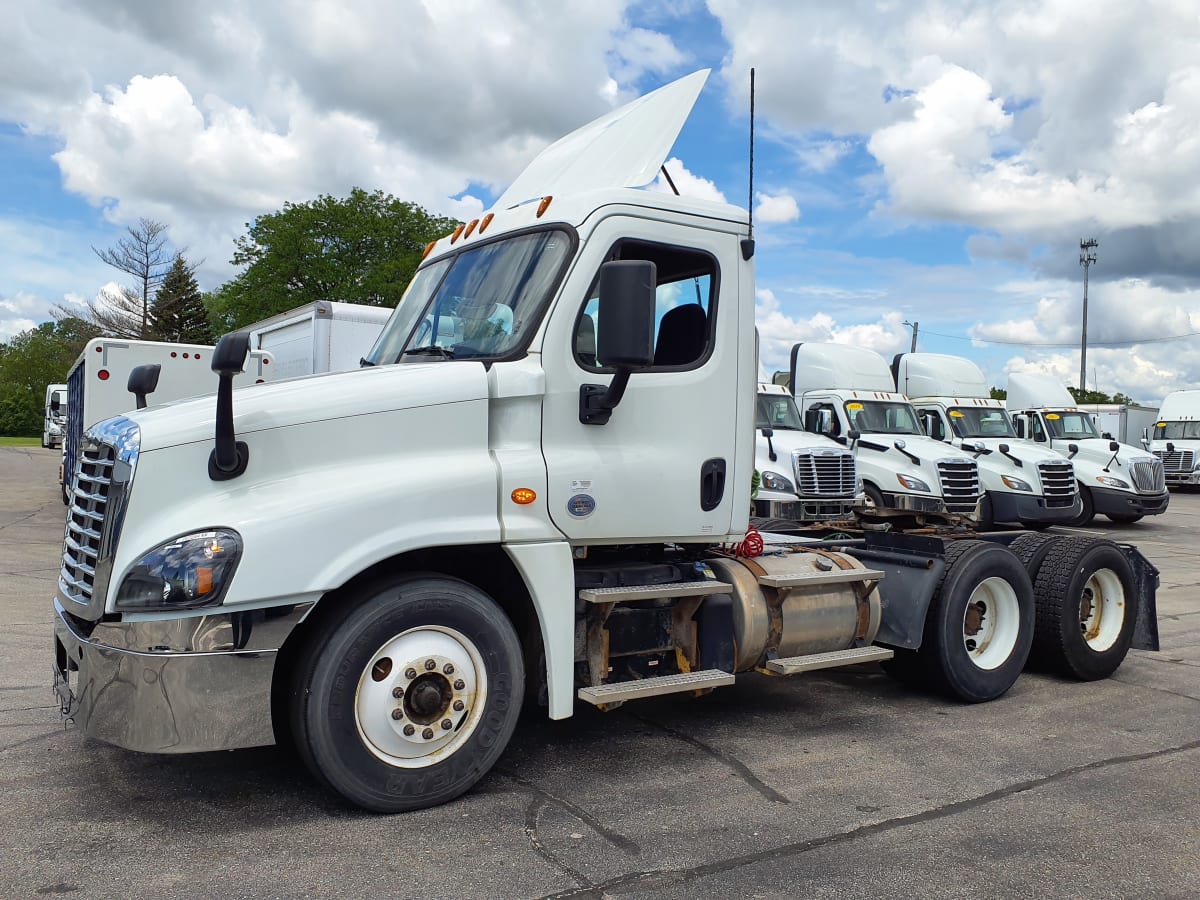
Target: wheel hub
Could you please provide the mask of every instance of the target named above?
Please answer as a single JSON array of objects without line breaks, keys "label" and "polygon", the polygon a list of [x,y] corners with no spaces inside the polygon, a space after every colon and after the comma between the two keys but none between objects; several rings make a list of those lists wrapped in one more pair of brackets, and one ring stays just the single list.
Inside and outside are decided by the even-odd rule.
[{"label": "wheel hub", "polygon": [[965,615],[964,626],[964,630],[967,635],[972,637],[977,636],[982,629],[987,610],[986,605],[980,600],[968,605]]},{"label": "wheel hub", "polygon": [[1084,589],[1082,593],[1080,607],[1080,618],[1081,628],[1084,632],[1088,632],[1088,622],[1092,618],[1094,609],[1094,594],[1090,587]]}]

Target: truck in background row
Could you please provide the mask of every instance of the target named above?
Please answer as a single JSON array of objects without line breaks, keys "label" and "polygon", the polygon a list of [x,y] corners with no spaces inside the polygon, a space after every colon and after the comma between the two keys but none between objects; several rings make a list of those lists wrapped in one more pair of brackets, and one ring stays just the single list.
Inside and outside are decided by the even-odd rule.
[{"label": "truck in background row", "polygon": [[1085,403],[1078,405],[1089,414],[1102,438],[1133,446],[1139,445],[1160,418],[1158,409],[1134,404],[1103,404]]},{"label": "truck in background row", "polygon": [[947,442],[971,454],[978,463],[984,494],[980,507],[979,528],[986,530],[998,523],[1019,524],[1040,527],[1057,523],[1064,524],[1079,517],[1081,507],[1072,463],[1051,450],[1018,439],[1003,403],[992,398],[983,372],[970,360],[957,356],[929,353],[903,353],[895,356],[892,366],[897,391],[907,396],[919,415],[925,432],[933,439]]},{"label": "truck in background row", "polygon": [[[214,393],[219,381],[210,369],[214,346],[105,338],[89,340],[68,374],[68,406],[60,481],[64,504],[69,502],[80,459],[82,440],[85,431],[100,422],[135,409],[138,402],[128,389],[129,374],[140,365],[160,365],[159,375],[150,405],[156,406],[171,401]],[[256,351],[250,354],[245,371],[235,379],[239,386],[261,383],[273,377],[271,354]]]},{"label": "truck in background row", "polygon": [[1162,461],[1144,449],[1102,438],[1090,415],[1077,405],[1064,384],[1054,376],[1029,373],[1012,373],[1008,381],[1006,407],[1012,416],[1018,436],[1046,446],[1072,461],[1079,486],[1081,513],[1070,524],[1082,526],[1090,523],[1096,514],[1102,514],[1115,522],[1126,524],[1138,521],[1146,515],[1165,513],[1169,501]]},{"label": "truck in background row", "polygon": [[250,334],[252,349],[270,353],[273,359],[275,380],[300,376],[342,371],[358,368],[363,357],[370,351],[392,312],[389,308],[339,302],[318,301],[288,311],[245,327]]},{"label": "truck in background row", "polygon": [[[992,700],[1009,690],[1032,652],[1078,679],[1104,678],[1119,666],[1130,646],[1157,648],[1154,569],[1134,548],[1105,541],[1034,535],[955,540],[881,532],[817,543],[786,538],[756,559],[748,536],[756,409],[754,244],[746,210],[723,203],[640,190],[658,174],[707,76],[697,72],[611,112],[545,149],[484,215],[433,243],[362,369],[230,390],[250,347],[244,332],[223,337],[211,362],[221,381],[217,397],[132,412],[91,429],[69,520],[82,522],[95,541],[67,537],[55,603],[54,680],[64,710],[86,734],[134,750],[181,753],[290,742],[321,783],[365,809],[395,812],[443,803],[470,789],[502,755],[525,704],[563,720],[582,702],[607,710],[651,695],[703,693],[736,682],[754,690],[761,678],[881,660],[898,676],[971,703]],[[912,413],[889,391],[882,402],[891,422]],[[779,723],[757,739],[777,740]]]},{"label": "truck in background row", "polygon": [[902,515],[917,522],[953,520],[977,521],[982,494],[978,463],[963,451],[925,436],[916,413],[906,397],[896,391],[891,371],[883,357],[869,349],[829,343],[801,343],[791,349],[790,386],[807,428],[853,449],[869,512],[881,516]]},{"label": "truck in background row", "polygon": [[[790,390],[779,384],[759,383],[757,399],[755,465],[760,474],[760,487],[754,502],[754,515],[764,520],[783,520],[800,523],[851,519],[864,502],[863,490],[852,451],[828,438],[806,431]],[[761,526],[770,529],[770,523],[765,521]]]},{"label": "truck in background row", "polygon": [[1168,393],[1159,410],[1157,419],[1146,436],[1146,446],[1162,463],[1167,486],[1200,485],[1200,390],[1185,390]]},{"label": "truck in background row", "polygon": [[41,446],[45,448],[54,448],[62,445],[66,422],[68,403],[68,384],[51,384],[46,386],[44,409],[42,441]]}]

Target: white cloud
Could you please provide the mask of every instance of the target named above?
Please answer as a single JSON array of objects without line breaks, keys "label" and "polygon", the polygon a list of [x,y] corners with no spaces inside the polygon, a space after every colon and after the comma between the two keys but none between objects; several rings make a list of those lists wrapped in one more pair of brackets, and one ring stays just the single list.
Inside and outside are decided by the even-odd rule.
[{"label": "white cloud", "polygon": [[[690,172],[678,158],[671,158],[663,165],[681,196],[724,203],[728,202],[723,194],[712,181]],[[649,190],[665,193],[675,193],[660,171],[656,180],[648,186]]]},{"label": "white cloud", "polygon": [[801,215],[797,202],[794,197],[786,193],[773,196],[763,193],[756,193],[755,218],[763,223],[785,223],[797,221]]}]

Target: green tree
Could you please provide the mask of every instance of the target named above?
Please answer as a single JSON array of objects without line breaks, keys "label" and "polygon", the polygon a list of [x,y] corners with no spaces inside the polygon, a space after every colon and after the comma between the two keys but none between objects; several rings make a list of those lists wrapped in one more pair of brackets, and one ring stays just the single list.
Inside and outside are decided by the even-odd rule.
[{"label": "green tree", "polygon": [[0,435],[15,436],[32,436],[41,433],[44,411],[45,389],[48,384],[64,381],[72,365],[88,340],[99,335],[98,329],[88,322],[76,317],[66,317],[57,321],[44,323],[19,334],[0,346]]},{"label": "green tree", "polygon": [[212,330],[209,324],[207,311],[192,268],[180,253],[175,259],[158,288],[153,305],[153,319],[148,336],[155,340],[204,344],[213,342]]},{"label": "green tree", "polygon": [[433,215],[420,207],[387,194],[354,188],[346,199],[323,195],[305,204],[286,203],[282,209],[247,224],[247,233],[237,239],[232,263],[245,269],[206,299],[211,319],[217,331],[231,330],[290,309],[319,300],[352,302],[381,306],[395,306],[415,271],[427,243],[452,231],[458,221]]},{"label": "green tree", "polygon": [[1006,400],[1007,396],[1007,391],[996,387],[990,387],[990,398],[996,400]]},{"label": "green tree", "polygon": [[1086,404],[1121,404],[1128,405],[1137,403],[1132,397],[1119,392],[1111,395],[1097,390],[1080,390],[1073,387],[1067,387],[1071,394],[1077,403]]}]

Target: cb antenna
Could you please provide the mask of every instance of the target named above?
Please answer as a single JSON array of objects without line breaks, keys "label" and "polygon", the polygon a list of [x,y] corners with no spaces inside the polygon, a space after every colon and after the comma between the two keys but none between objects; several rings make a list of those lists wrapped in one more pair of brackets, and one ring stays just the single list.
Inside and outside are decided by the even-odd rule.
[{"label": "cb antenna", "polygon": [[749,169],[748,236],[741,241],[741,250],[744,260],[748,261],[754,256],[755,244],[753,233],[753,214],[754,192],[753,184],[754,162],[754,129],[755,107],[755,70],[752,66],[750,70],[750,120]]}]

